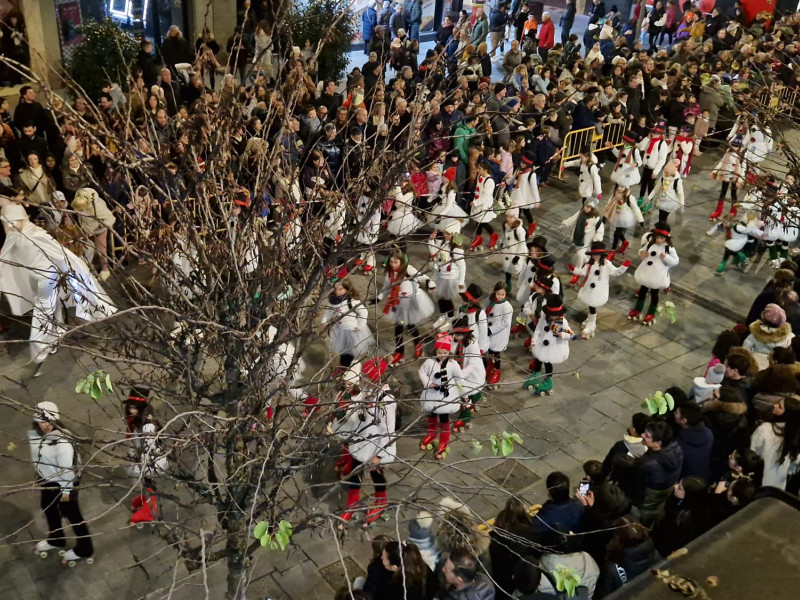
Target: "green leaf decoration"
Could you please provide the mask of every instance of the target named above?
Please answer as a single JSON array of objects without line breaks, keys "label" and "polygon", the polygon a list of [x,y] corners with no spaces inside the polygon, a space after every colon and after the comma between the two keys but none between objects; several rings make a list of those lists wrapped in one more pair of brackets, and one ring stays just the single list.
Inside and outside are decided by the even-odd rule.
[{"label": "green leaf decoration", "polygon": [[581,578],[574,569],[569,568],[562,565],[557,565],[556,569],[552,574],[555,581],[557,591],[566,592],[568,598],[570,598],[574,596],[576,589],[581,582]]},{"label": "green leaf decoration", "polygon": [[659,402],[658,405],[658,414],[660,415],[664,415],[667,411],[667,406],[666,401],[664,401],[662,397]]},{"label": "green leaf decoration", "polygon": [[253,532],[253,536],[257,539],[262,539],[267,532],[268,526],[267,522],[263,521],[257,523],[255,527]]},{"label": "green leaf decoration", "polygon": [[521,436],[517,433],[512,433],[510,437],[511,440],[515,443],[519,445],[523,443]]},{"label": "green leaf decoration", "polygon": [[490,442],[492,450],[494,456],[497,456],[500,452],[499,441],[497,436],[493,434],[490,438]]},{"label": "green leaf decoration", "polygon": [[509,455],[513,452],[513,444],[511,440],[507,439],[503,439],[501,442],[501,453],[503,457],[507,457]]},{"label": "green leaf decoration", "polygon": [[285,520],[281,520],[278,527],[279,531],[291,535],[293,531],[293,526],[289,521]]},{"label": "green leaf decoration", "polygon": [[671,324],[674,324],[677,320],[677,313],[675,305],[672,301],[667,301],[664,305],[665,311],[669,319]]},{"label": "green leaf decoration", "polygon": [[672,395],[667,393],[664,397],[665,397],[669,411],[674,410],[675,406],[675,403],[673,398]]},{"label": "green leaf decoration", "polygon": [[95,375],[93,374],[89,374],[86,378],[86,382],[90,384],[90,385],[94,383],[95,379]]},{"label": "green leaf decoration", "polygon": [[575,590],[577,586],[575,582],[570,579],[564,580],[564,586],[566,590],[567,596],[571,598],[575,595]]},{"label": "green leaf decoration", "polygon": [[290,535],[283,531],[279,531],[275,533],[275,540],[280,550],[284,550],[288,546],[290,538]]},{"label": "green leaf decoration", "polygon": [[264,535],[264,536],[260,538],[260,543],[262,547],[268,547],[270,544],[271,540],[271,536],[267,535]]},{"label": "green leaf decoration", "polygon": [[646,397],[644,405],[648,410],[651,415],[658,413],[658,405],[654,398],[655,397]]},{"label": "green leaf decoration", "polygon": [[83,393],[84,382],[83,378],[77,382],[77,383],[75,387],[75,393]]},{"label": "green leaf decoration", "polygon": [[457,233],[453,235],[453,240],[456,245],[463,245],[465,242],[465,238],[461,233]]},{"label": "green leaf decoration", "polygon": [[112,385],[111,376],[110,374],[106,374],[105,381],[105,383],[108,393],[113,393],[113,389]]},{"label": "green leaf decoration", "polygon": [[90,390],[90,395],[93,400],[96,400],[100,398],[102,394],[101,393],[101,392],[96,389],[94,385],[93,384],[91,391]]},{"label": "green leaf decoration", "polygon": [[483,445],[478,441],[476,440],[472,442],[472,447],[475,454],[480,454],[483,448]]}]

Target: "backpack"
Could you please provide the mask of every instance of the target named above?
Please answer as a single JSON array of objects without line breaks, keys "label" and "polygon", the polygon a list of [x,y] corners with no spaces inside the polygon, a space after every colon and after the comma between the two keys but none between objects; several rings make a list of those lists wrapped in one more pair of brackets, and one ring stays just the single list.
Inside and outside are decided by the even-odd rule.
[{"label": "backpack", "polygon": [[[555,598],[559,600],[590,600],[589,592],[587,586],[580,585],[575,588],[575,593],[571,598],[568,596],[566,591],[561,592],[555,591],[555,594],[549,597]],[[543,574],[549,581],[554,589],[557,591],[555,579],[550,572],[543,570]]]}]

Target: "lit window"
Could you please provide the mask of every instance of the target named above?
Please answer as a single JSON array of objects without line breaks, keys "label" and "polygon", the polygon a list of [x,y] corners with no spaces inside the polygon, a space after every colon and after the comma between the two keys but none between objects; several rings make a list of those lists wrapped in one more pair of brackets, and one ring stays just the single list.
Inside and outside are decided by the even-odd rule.
[{"label": "lit window", "polygon": [[[133,21],[133,0],[109,0],[109,12],[114,19],[121,21]],[[146,22],[147,14],[148,0],[142,0],[142,22]]]}]

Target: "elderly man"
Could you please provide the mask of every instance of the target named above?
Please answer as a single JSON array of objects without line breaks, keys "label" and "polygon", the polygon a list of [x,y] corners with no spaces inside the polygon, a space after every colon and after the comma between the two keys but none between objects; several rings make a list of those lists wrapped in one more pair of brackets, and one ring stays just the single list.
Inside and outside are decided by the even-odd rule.
[{"label": "elderly man", "polygon": [[547,62],[547,58],[550,50],[554,47],[555,41],[555,31],[553,22],[548,12],[543,12],[542,17],[542,23],[539,29],[538,36],[538,53],[541,58],[543,64]]}]

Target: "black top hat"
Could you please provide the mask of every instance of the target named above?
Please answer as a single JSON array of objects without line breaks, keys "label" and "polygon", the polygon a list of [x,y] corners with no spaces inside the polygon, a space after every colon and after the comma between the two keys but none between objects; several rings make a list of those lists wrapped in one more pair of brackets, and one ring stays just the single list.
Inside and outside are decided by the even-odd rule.
[{"label": "black top hat", "polygon": [[534,285],[543,288],[547,293],[551,293],[554,282],[554,277],[551,275],[547,275],[543,274],[541,275],[537,275],[534,280]]},{"label": "black top hat", "polygon": [[464,316],[458,318],[453,324],[451,331],[456,334],[462,334],[471,332],[471,330],[468,317]]},{"label": "black top hat", "polygon": [[595,241],[591,243],[591,249],[585,253],[589,255],[599,254],[604,255],[606,252],[606,247],[603,241]]},{"label": "black top hat", "polygon": [[540,235],[534,237],[530,240],[526,242],[527,248],[536,247],[543,249],[541,250],[546,250],[547,242],[546,238]]},{"label": "black top hat", "polygon": [[132,387],[127,400],[129,402],[134,402],[147,403],[149,400],[149,396],[151,391],[148,387],[141,385],[132,386]]},{"label": "black top hat", "polygon": [[552,294],[548,294],[545,299],[546,304],[543,308],[544,312],[546,312],[548,316],[561,316],[565,313],[565,309],[563,305],[563,300],[560,295]]},{"label": "black top hat", "polygon": [[669,239],[671,230],[670,225],[667,223],[661,222],[657,222],[654,226],[651,233],[655,236],[662,236]]},{"label": "black top hat", "polygon": [[546,271],[553,271],[555,264],[555,259],[551,255],[547,255],[542,257],[538,260],[538,267]]},{"label": "black top hat", "polygon": [[465,302],[477,302],[483,297],[483,292],[479,285],[474,283],[470,283],[465,291],[458,293]]}]

